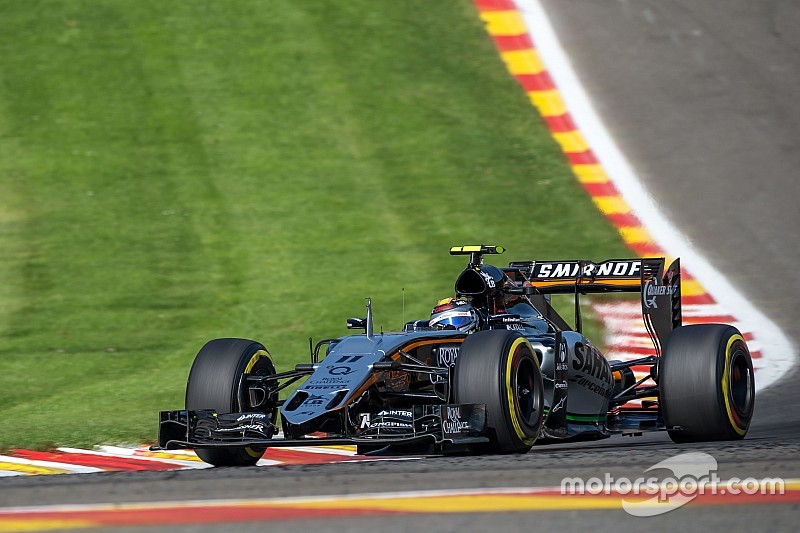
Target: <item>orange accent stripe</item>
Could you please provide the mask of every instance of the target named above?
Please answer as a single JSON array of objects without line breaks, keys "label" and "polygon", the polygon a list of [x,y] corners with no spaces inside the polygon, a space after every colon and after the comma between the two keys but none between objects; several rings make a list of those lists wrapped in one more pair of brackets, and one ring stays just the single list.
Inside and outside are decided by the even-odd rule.
[{"label": "orange accent stripe", "polygon": [[[587,279],[582,281],[582,284],[589,285],[604,285],[635,288],[638,289],[641,285],[640,280],[600,279],[602,278],[597,278],[593,279]],[[570,279],[553,281],[532,281],[532,285],[538,288],[540,287],[567,286],[575,286],[575,278]]]}]

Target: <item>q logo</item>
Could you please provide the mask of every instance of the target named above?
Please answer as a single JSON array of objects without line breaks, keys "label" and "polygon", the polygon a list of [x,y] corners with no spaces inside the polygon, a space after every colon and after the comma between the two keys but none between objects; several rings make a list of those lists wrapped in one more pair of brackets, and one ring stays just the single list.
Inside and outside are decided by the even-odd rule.
[{"label": "q logo", "polygon": [[329,369],[328,373],[331,375],[347,375],[357,371],[347,366],[341,366],[335,366]]}]

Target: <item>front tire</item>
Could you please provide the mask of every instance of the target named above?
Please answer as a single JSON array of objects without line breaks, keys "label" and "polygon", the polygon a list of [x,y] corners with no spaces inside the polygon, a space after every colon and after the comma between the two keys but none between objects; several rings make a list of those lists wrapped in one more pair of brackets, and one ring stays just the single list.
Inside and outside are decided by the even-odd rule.
[{"label": "front tire", "polygon": [[747,433],[753,413],[755,397],[754,373],[750,354],[743,336],[735,327],[721,324],[703,324],[678,327],[667,338],[666,348],[659,364],[660,401],[665,424],[671,439],[675,442],[720,441],[742,439]]},{"label": "front tire", "polygon": [[[211,340],[198,352],[189,375],[186,392],[186,410],[215,410],[221,414],[228,413],[261,411],[269,415],[271,422],[275,422],[277,410],[271,402],[265,403],[265,408],[255,409],[250,404],[247,388],[242,385],[243,374],[256,374],[273,375],[277,372],[266,348],[259,343],[252,340],[229,338]],[[249,466],[257,464],[267,447],[244,447],[217,449],[195,449],[197,455],[204,461],[215,466]]]},{"label": "front tire", "polygon": [[490,330],[471,334],[463,342],[453,373],[453,387],[456,403],[485,404],[491,451],[498,453],[527,453],[538,437],[543,423],[544,406],[543,383],[539,362],[529,342],[519,333],[506,330]]}]

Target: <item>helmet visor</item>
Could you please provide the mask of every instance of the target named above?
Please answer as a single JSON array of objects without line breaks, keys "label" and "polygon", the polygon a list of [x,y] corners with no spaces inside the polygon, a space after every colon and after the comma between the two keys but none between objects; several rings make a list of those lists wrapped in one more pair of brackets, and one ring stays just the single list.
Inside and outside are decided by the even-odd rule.
[{"label": "helmet visor", "polygon": [[456,329],[460,329],[471,324],[474,320],[472,313],[465,311],[451,311],[447,312],[444,312],[430,320],[430,326],[436,327],[442,329],[448,329],[448,327]]}]

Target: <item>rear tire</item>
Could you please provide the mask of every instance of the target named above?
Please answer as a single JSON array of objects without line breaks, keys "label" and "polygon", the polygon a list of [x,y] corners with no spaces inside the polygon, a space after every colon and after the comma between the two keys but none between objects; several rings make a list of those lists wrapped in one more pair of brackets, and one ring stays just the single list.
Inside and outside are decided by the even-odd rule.
[{"label": "rear tire", "polygon": [[747,433],[753,413],[755,397],[754,373],[750,354],[743,336],[735,327],[721,324],[703,324],[678,327],[667,338],[666,348],[659,364],[660,401],[665,424],[673,442],[719,441],[742,439]]},{"label": "rear tire", "polygon": [[[273,402],[268,401],[264,408],[256,409],[251,406],[247,389],[242,386],[242,374],[254,374],[275,375],[275,367],[265,347],[259,343],[252,340],[229,338],[211,340],[198,352],[189,375],[186,392],[186,410],[215,409],[218,414],[244,412],[264,412],[270,416],[270,421],[274,424],[277,411]],[[215,466],[248,466],[257,464],[267,447],[244,447],[217,449],[195,449],[197,455],[204,461]]]},{"label": "rear tire", "polygon": [[453,387],[456,403],[485,404],[490,448],[493,453],[527,453],[538,437],[543,423],[544,405],[543,382],[539,362],[529,342],[519,333],[506,330],[490,330],[471,334],[463,342],[453,373]]}]

